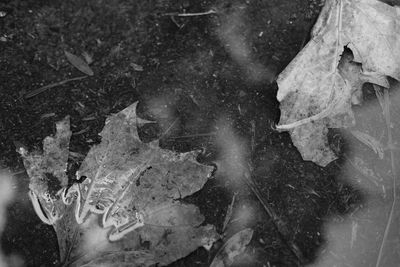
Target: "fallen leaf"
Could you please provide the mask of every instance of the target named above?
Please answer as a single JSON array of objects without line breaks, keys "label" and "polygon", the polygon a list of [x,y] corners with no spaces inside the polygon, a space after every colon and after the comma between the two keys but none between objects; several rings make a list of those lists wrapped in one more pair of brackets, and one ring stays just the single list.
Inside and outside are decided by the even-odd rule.
[{"label": "fallen leaf", "polygon": [[[37,213],[44,222],[53,225],[57,235],[60,251],[60,257],[63,263],[70,266],[148,266],[156,264],[164,266],[186,256],[201,246],[208,248],[219,238],[213,225],[203,225],[204,219],[196,205],[181,203],[180,199],[192,194],[201,189],[211,174],[213,167],[197,163],[196,158],[199,152],[178,153],[160,148],[157,140],[147,144],[141,141],[137,132],[137,126],[149,122],[136,117],[136,103],[108,118],[101,133],[102,141],[91,148],[75,176],[80,182],[68,187],[66,183],[65,176],[69,139],[71,135],[68,118],[57,124],[57,132],[55,136],[45,138],[44,153],[35,152],[29,153],[24,149],[20,148],[30,180],[31,198]],[[50,185],[55,185],[57,190],[50,190]]]},{"label": "fallen leaf", "polygon": [[91,69],[86,61],[79,57],[75,55],[68,52],[69,51],[64,51],[66,57],[70,64],[74,66],[76,68],[83,73],[89,76],[93,76],[94,74],[93,70]]},{"label": "fallen leaf", "polygon": [[250,227],[245,229],[240,231],[227,240],[227,241],[220,250],[219,250],[210,266],[211,267],[222,267],[231,266],[234,262],[234,258],[244,252],[247,246],[250,242],[253,235],[253,231]]},{"label": "fallen leaf", "polygon": [[310,160],[322,166],[326,165],[337,157],[329,147],[327,138],[328,128],[346,128],[354,125],[354,116],[351,108],[352,104],[360,104],[362,94],[362,85],[367,82],[385,87],[389,86],[387,76],[400,80],[400,23],[399,8],[390,6],[379,1],[371,0],[327,0],[311,34],[311,40],[279,76],[277,81],[279,88],[277,98],[281,104],[281,117],[277,130],[289,131],[293,142],[305,160]]}]

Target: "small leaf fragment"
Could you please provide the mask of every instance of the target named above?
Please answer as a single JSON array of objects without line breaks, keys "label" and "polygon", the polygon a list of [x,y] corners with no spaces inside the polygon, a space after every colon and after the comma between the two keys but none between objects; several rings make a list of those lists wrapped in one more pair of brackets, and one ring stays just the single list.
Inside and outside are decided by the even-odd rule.
[{"label": "small leaf fragment", "polygon": [[76,68],[83,73],[89,76],[93,76],[94,74],[93,70],[90,68],[86,61],[85,61],[79,57],[73,54],[68,52],[69,51],[64,51],[66,57],[70,64],[74,66]]},{"label": "small leaf fragment", "polygon": [[211,267],[222,267],[231,266],[234,262],[234,258],[244,252],[247,246],[250,242],[253,235],[253,231],[250,227],[245,229],[240,231],[227,240],[227,242],[223,246],[218,252],[210,266]]}]

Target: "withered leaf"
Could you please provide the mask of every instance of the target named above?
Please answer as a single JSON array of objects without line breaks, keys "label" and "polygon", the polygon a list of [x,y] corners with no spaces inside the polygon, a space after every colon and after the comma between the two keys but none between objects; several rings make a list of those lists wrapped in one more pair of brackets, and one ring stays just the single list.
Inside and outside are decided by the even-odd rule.
[{"label": "withered leaf", "polygon": [[[39,216],[45,220],[57,206],[57,216],[46,222],[53,225],[56,231],[59,244],[61,261],[71,266],[94,266],[100,264],[111,266],[149,266],[155,264],[163,266],[186,256],[201,246],[210,247],[219,237],[213,225],[202,225],[204,218],[196,206],[179,201],[201,189],[214,168],[196,162],[196,158],[199,152],[178,153],[160,148],[157,141],[145,144],[140,140],[137,130],[138,125],[148,123],[136,116],[136,102],[122,111],[108,118],[101,133],[102,141],[91,148],[77,173],[77,179],[85,177],[84,181],[68,188],[64,183],[52,201],[36,209]],[[53,161],[52,156],[59,157],[60,152],[64,155],[66,146],[45,146],[45,153],[23,151],[24,164],[28,170],[32,169],[36,172],[27,171],[31,179],[32,188],[38,188],[33,195],[32,202],[44,203],[49,191],[49,186],[58,176],[43,179],[45,172],[54,167],[59,171],[58,165],[46,165]],[[58,130],[53,140],[57,144],[70,124],[65,121],[58,123],[68,127]]]},{"label": "withered leaf", "polygon": [[400,20],[398,7],[392,7],[377,0],[327,0],[325,5],[312,32],[311,40],[279,76],[277,81],[279,88],[277,98],[281,104],[281,118],[277,129],[289,131],[293,142],[300,152],[305,160],[310,160],[324,167],[337,157],[329,147],[327,137],[328,128],[338,128],[354,126],[354,116],[351,108],[353,104],[359,104],[362,96],[361,86],[367,82],[376,84],[385,87],[389,86],[387,75],[400,81]]}]

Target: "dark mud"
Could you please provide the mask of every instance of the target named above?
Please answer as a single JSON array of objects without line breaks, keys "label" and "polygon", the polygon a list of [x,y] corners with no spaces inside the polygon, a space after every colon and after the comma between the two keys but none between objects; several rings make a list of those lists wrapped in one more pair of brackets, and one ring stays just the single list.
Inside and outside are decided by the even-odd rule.
[{"label": "dark mud", "polygon": [[[17,172],[23,170],[21,159],[15,151],[15,143],[19,142],[31,149],[40,147],[42,139],[53,132],[54,123],[67,115],[71,116],[73,136],[70,150],[75,152],[69,170],[71,177],[90,147],[99,141],[98,133],[103,127],[105,118],[138,100],[140,116],[158,121],[157,126],[141,128],[142,140],[161,138],[162,147],[178,151],[203,150],[201,161],[212,165],[219,156],[214,137],[221,117],[230,124],[234,132],[247,147],[248,173],[260,193],[261,197],[273,210],[277,218],[271,218],[251,191],[241,182],[221,178],[225,173],[218,170],[205,188],[187,200],[199,206],[208,223],[212,223],[221,231],[227,208],[232,199],[233,192],[237,192],[237,207],[254,209],[250,220],[233,223],[230,230],[234,232],[244,226],[253,228],[255,232],[247,256],[236,266],[297,266],[312,262],[325,240],[321,230],[325,219],[334,214],[346,214],[362,201],[362,195],[350,186],[336,180],[341,168],[340,160],[323,169],[309,162],[304,162],[292,144],[288,134],[275,132],[272,126],[279,120],[279,106],[275,98],[277,88],[274,78],[290,61],[308,40],[310,30],[321,7],[321,1],[287,0],[255,1],[170,1],[166,0],[138,1],[111,0],[65,1],[25,1],[11,0],[0,3],[0,8],[6,15],[0,18],[1,39],[0,46],[0,164]],[[34,213],[27,196],[29,180],[23,172],[16,175],[18,197],[8,210],[7,224],[2,239],[2,248],[6,254],[15,254],[24,259],[26,266],[52,266],[58,264],[58,252],[55,234],[52,228],[41,223]],[[94,76],[55,87],[29,98],[25,97],[27,93],[42,86],[83,75],[66,62],[64,50],[79,55],[85,52],[92,57]],[[222,243],[218,243],[210,252],[200,249],[171,266],[208,266]],[[215,9],[215,14],[187,17],[174,16],[169,13],[203,12]],[[167,109],[172,116],[164,116]]]}]

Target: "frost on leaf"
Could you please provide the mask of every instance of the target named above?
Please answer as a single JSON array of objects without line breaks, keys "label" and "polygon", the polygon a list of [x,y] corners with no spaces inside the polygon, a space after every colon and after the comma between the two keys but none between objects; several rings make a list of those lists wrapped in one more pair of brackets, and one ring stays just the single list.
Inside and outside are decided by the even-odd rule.
[{"label": "frost on leaf", "polygon": [[46,137],[43,142],[43,153],[35,152],[29,153],[25,148],[21,147],[17,150],[23,157],[23,162],[30,180],[29,186],[30,190],[29,195],[36,212],[43,221],[48,224],[52,224],[60,218],[64,212],[64,205],[61,204],[60,199],[61,189],[68,185],[68,179],[66,172],[69,149],[69,143],[71,135],[68,116],[63,121],[57,122],[56,127],[57,132],[54,137]]},{"label": "frost on leaf", "polygon": [[324,167],[337,157],[329,147],[327,138],[328,128],[338,128],[354,126],[354,116],[351,108],[353,104],[360,104],[362,97],[362,85],[367,82],[372,83],[385,87],[389,86],[387,76],[400,80],[400,9],[374,0],[327,0],[325,5],[313,29],[310,41],[279,76],[277,81],[279,88],[277,98],[281,105],[281,118],[278,126],[279,130],[289,131],[293,142],[302,155],[303,159],[312,161]]},{"label": "frost on leaf", "polygon": [[[179,201],[201,189],[212,172],[212,167],[201,164],[195,160],[199,152],[178,153],[160,148],[157,141],[146,143],[141,142],[136,127],[147,122],[136,117],[136,103],[109,118],[100,134],[102,138],[101,143],[91,148],[75,176],[81,181],[68,188],[65,180],[53,201],[48,205],[42,205],[35,211],[46,221],[47,215],[56,205],[63,209],[58,216],[45,222],[53,225],[56,231],[60,248],[60,256],[62,261],[72,266],[96,266],[103,264],[110,266],[149,266],[154,264],[165,265],[184,257],[201,246],[210,247],[219,237],[212,225],[202,225],[204,218],[196,206]],[[67,156],[63,158],[64,166],[68,157],[68,142],[66,147],[52,146],[49,154],[44,145],[44,153],[22,151],[24,162],[31,180],[31,186],[36,188],[34,200],[41,201],[50,193],[48,185],[60,177],[53,174],[52,181],[36,177],[54,167],[59,171],[58,164],[47,165],[48,157],[57,156],[63,151]],[[66,129],[61,130],[57,126],[57,134],[52,138],[57,145]],[[57,125],[66,125],[69,132],[69,122],[65,120]],[[66,178],[64,167],[62,177]],[[46,215],[39,214],[43,209]]]}]

